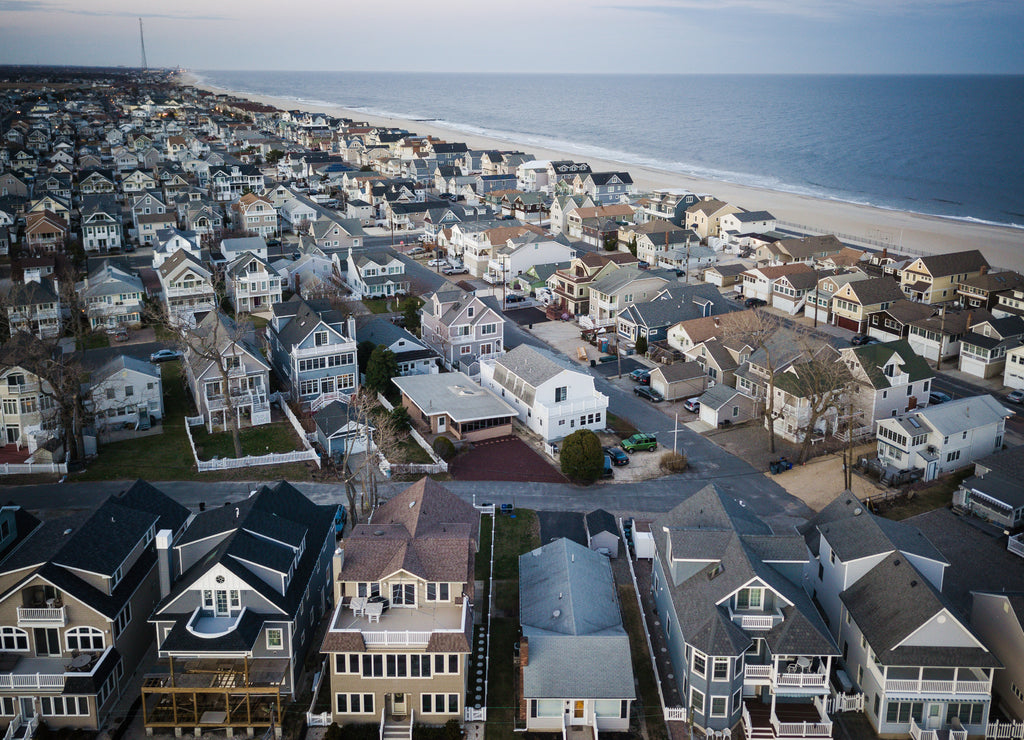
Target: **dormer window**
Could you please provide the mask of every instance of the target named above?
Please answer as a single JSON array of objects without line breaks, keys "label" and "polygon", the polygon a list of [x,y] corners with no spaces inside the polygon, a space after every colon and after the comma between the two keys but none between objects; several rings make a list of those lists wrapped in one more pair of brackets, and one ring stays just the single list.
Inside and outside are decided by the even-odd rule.
[{"label": "dormer window", "polygon": [[737,595],[737,609],[742,610],[754,610],[762,608],[763,600],[763,589],[757,588],[746,588],[740,590]]},{"label": "dormer window", "polygon": [[327,331],[317,331],[314,336],[314,340],[315,346],[323,346],[327,345],[329,340]]}]

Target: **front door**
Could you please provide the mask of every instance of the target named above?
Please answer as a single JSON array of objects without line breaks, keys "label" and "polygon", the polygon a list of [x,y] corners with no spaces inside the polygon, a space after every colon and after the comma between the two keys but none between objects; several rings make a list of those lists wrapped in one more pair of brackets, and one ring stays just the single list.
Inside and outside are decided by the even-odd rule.
[{"label": "front door", "polygon": [[925,729],[932,730],[940,729],[942,716],[941,716],[943,704],[937,703],[930,703],[928,706],[928,714],[926,720]]},{"label": "front door", "polygon": [[61,650],[58,630],[49,628],[34,628],[34,632],[36,651],[36,656],[57,656],[61,655]]},{"label": "front door", "polygon": [[20,697],[20,713],[25,720],[29,720],[35,716],[35,701],[34,697]]},{"label": "front door", "polygon": [[584,708],[585,704],[583,700],[574,700],[573,703],[571,724],[576,725],[580,725],[585,724],[585,713]]},{"label": "front door", "polygon": [[407,698],[407,694],[403,693],[394,693],[392,696],[392,714],[397,717],[405,717],[408,713]]},{"label": "front door", "polygon": [[441,433],[445,432],[446,428],[446,415],[441,415],[437,417],[437,432]]},{"label": "front door", "polygon": [[6,440],[7,444],[13,444],[17,443],[19,435],[19,428],[15,426],[8,426],[6,429]]},{"label": "front door", "polygon": [[228,599],[228,592],[225,590],[215,590],[215,612],[216,616],[229,616]]},{"label": "front door", "polygon": [[934,480],[936,476],[937,462],[935,461],[931,461],[927,463],[926,469],[926,473],[924,477],[924,481],[926,482]]}]

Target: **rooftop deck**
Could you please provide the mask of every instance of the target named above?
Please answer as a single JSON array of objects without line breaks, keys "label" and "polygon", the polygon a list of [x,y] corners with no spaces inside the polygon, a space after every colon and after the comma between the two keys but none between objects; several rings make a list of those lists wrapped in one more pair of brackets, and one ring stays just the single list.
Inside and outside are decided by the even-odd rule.
[{"label": "rooftop deck", "polygon": [[356,631],[361,633],[368,647],[387,645],[426,645],[434,632],[463,632],[471,613],[467,602],[460,604],[441,604],[421,605],[416,608],[409,608],[392,606],[381,614],[378,621],[370,621],[370,615],[357,615],[351,608],[350,601],[346,600],[337,607],[330,626],[330,631]]}]

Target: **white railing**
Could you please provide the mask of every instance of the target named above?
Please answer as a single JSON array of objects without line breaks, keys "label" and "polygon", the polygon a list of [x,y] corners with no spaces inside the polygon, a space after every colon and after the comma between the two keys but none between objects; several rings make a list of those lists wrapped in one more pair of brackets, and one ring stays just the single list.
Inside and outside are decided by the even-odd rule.
[{"label": "white railing", "polygon": [[482,707],[478,709],[470,706],[465,706],[464,718],[465,722],[486,722],[486,707]]},{"label": "white railing", "polygon": [[41,608],[37,608],[17,607],[17,616],[19,624],[26,623],[58,623],[62,626],[66,624],[67,614],[66,607]]},{"label": "white railing", "polygon": [[966,693],[988,693],[990,684],[986,681],[969,681],[906,679],[887,679],[885,682],[886,692],[957,694]]},{"label": "white railing", "polygon": [[64,463],[5,463],[0,466],[0,475],[32,474],[37,473],[54,473],[67,474],[67,465]]},{"label": "white railing", "polygon": [[666,721],[687,721],[687,710],[683,707],[664,707],[663,712]]},{"label": "white railing", "polygon": [[952,729],[952,727],[949,731],[949,736],[950,740],[967,740],[968,732],[964,729]]},{"label": "white railing", "polygon": [[745,679],[754,680],[761,680],[770,679],[772,676],[774,668],[772,664],[756,665],[747,664],[745,667]]},{"label": "white railing", "polygon": [[935,730],[924,730],[917,724],[913,717],[911,717],[909,731],[910,737],[914,740],[937,740],[937,734]]},{"label": "white railing", "polygon": [[740,626],[744,629],[764,630],[771,629],[775,619],[773,615],[751,615],[735,614],[733,620],[738,622]]},{"label": "white railing", "polygon": [[385,706],[382,711],[379,729],[379,736],[380,740],[383,740],[384,736],[385,725],[385,721],[387,713],[387,707]]},{"label": "white railing", "polygon": [[1024,722],[1017,721],[1003,722],[996,721],[989,723],[986,727],[985,737],[990,740],[1020,740],[1024,739]]},{"label": "white railing", "polygon": [[408,736],[409,740],[412,740],[414,724],[415,724],[414,718],[415,712],[414,707],[410,707],[410,718],[408,730]]},{"label": "white railing", "polygon": [[320,456],[315,452],[304,450],[285,453],[272,453],[260,456],[246,456],[242,458],[225,458],[208,461],[197,461],[198,472],[203,472],[249,467],[276,465],[308,461],[316,463],[320,468]]},{"label": "white railing", "polygon": [[336,391],[328,393],[322,393],[310,403],[310,413],[315,413],[328,404],[334,401],[339,401],[347,405],[351,400],[351,395],[341,391]]},{"label": "white railing", "polygon": [[421,646],[428,644],[432,631],[375,631],[371,632],[361,631],[366,647],[395,646]]},{"label": "white railing", "polygon": [[1024,533],[1020,533],[1009,538],[1007,546],[1007,550],[1021,557],[1024,557]]},{"label": "white railing", "polygon": [[837,694],[828,698],[828,714],[833,714],[838,712],[853,711],[863,711],[865,697],[863,693],[855,694]]},{"label": "white railing", "polygon": [[332,720],[331,712],[314,713],[313,710],[317,700],[318,694],[323,678],[328,672],[330,656],[324,658],[321,668],[314,676],[312,690],[312,698],[310,707],[306,714],[307,722],[307,726],[329,726]]},{"label": "white railing", "polygon": [[780,687],[815,688],[823,688],[827,686],[828,676],[826,673],[798,673],[778,673],[776,679],[776,685]]},{"label": "white railing", "polygon": [[744,731],[747,740],[751,738],[753,729],[752,722],[746,703],[742,703],[742,719]]},{"label": "white railing", "polygon": [[205,424],[205,417],[201,415],[193,417],[185,416],[185,422],[187,426],[201,426]]},{"label": "white railing", "polygon": [[293,429],[299,438],[304,448],[308,451],[315,451],[308,438],[304,429],[288,405],[286,399],[282,394],[278,393],[271,398],[272,401],[276,401],[279,406],[290,423]]},{"label": "white railing", "polygon": [[780,722],[774,713],[770,717],[771,724],[775,732],[776,738],[785,737],[831,737],[832,733],[832,722]]},{"label": "white railing", "polygon": [[316,714],[307,711],[306,717],[308,726],[315,727],[325,727],[330,726],[332,719],[332,714],[329,712],[324,712]]},{"label": "white railing", "polygon": [[0,689],[64,689],[65,676],[61,674],[37,674],[0,674]]},{"label": "white railing", "polygon": [[215,296],[215,292],[212,286],[204,285],[200,285],[189,288],[181,287],[168,287],[164,288],[164,293],[166,298],[184,298],[213,299]]}]

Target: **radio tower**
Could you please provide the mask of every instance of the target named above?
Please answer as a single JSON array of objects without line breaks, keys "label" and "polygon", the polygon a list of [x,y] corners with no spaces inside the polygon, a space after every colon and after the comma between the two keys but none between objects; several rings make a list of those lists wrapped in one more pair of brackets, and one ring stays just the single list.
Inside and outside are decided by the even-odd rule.
[{"label": "radio tower", "polygon": [[139,18],[140,37],[141,53],[141,65],[143,70],[147,70],[148,66],[146,56],[144,37],[143,28],[143,23],[141,18]]}]

